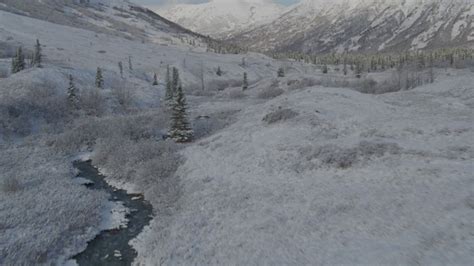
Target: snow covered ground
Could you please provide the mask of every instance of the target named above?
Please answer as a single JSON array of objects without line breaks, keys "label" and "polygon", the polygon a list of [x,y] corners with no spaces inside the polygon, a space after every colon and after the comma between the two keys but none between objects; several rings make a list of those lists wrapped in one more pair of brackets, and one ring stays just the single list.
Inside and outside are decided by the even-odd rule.
[{"label": "snow covered ground", "polygon": [[[248,106],[240,112],[236,123],[218,133],[183,150],[185,162],[177,172],[183,186],[177,209],[168,219],[159,218],[139,239],[139,263],[147,265],[159,261],[166,265],[206,265],[210,264],[255,265],[265,264],[288,265],[382,264],[469,265],[474,259],[474,205],[474,127],[474,94],[472,73],[465,71],[452,76],[443,76],[438,83],[407,91],[376,96],[364,94],[345,89],[313,87],[291,92],[264,103]],[[282,109],[292,109],[297,115],[287,120],[269,124],[262,120],[265,116]]]},{"label": "snow covered ground", "polygon": [[[259,54],[219,55],[190,49],[185,46],[159,46],[41,21],[0,11],[0,36],[2,47],[22,44],[29,50],[37,37],[44,46],[45,68],[30,69],[0,80],[0,139],[0,177],[2,182],[13,176],[19,180],[19,189],[0,190],[0,264],[26,264],[62,262],[85,247],[85,243],[98,232],[106,203],[104,194],[89,190],[73,181],[69,156],[94,148],[92,159],[106,174],[112,183],[133,185],[153,204],[156,216],[149,227],[132,243],[138,250],[137,264],[154,265],[158,262],[165,265],[346,264],[378,264],[469,265],[474,259],[474,128],[474,79],[471,70],[438,70],[437,82],[413,90],[379,95],[363,94],[349,88],[337,88],[330,86],[341,74],[322,75],[319,68],[301,63],[274,60]],[[161,134],[166,131],[166,116],[159,103],[167,64],[179,67],[190,106],[190,117],[200,138],[193,144],[177,145],[161,140]],[[100,92],[105,110],[97,117],[72,118],[63,112],[68,73],[73,75],[82,94],[92,89],[97,66],[104,68],[107,89]],[[129,110],[117,110],[113,91],[122,85],[133,89],[133,102]],[[121,79],[117,65],[120,60],[127,67],[128,56],[132,56],[134,71],[125,71],[125,79]],[[249,73],[250,89],[242,93],[241,84],[243,72]],[[287,78],[276,79],[278,67],[285,67]],[[153,72],[160,76],[160,86],[151,86]],[[219,77],[215,72],[219,65],[225,74]],[[390,73],[372,77],[380,81]],[[207,90],[201,91],[201,74]],[[10,62],[7,58],[1,60],[3,67]]]}]

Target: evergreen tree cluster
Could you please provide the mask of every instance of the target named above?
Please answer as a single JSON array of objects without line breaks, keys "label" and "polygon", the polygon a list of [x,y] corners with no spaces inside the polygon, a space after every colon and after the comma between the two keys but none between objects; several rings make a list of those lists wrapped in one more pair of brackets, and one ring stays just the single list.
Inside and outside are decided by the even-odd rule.
[{"label": "evergreen tree cluster", "polygon": [[243,48],[234,44],[228,43],[229,42],[220,41],[212,39],[208,37],[204,40],[207,45],[207,50],[208,52],[212,52],[220,54],[240,54],[248,52],[248,48]]},{"label": "evergreen tree cluster", "polygon": [[[27,68],[26,57],[23,47],[18,47],[15,55],[12,59],[11,64],[11,72],[12,74],[17,73],[26,69]],[[41,45],[39,41],[40,40],[36,40],[36,43],[34,47],[34,51],[31,55],[30,61],[29,65],[32,67],[38,67],[38,68],[42,67],[42,60],[43,58]]]},{"label": "evergreen tree cluster", "polygon": [[311,55],[299,53],[273,54],[269,55],[280,60],[286,58],[298,61],[303,61],[307,63],[311,63],[317,65],[322,65],[324,70],[324,65],[344,65],[343,72],[347,73],[349,69],[353,71],[355,75],[360,77],[360,74],[381,71],[389,69],[407,68],[407,67],[419,70],[435,67],[463,67],[466,63],[474,61],[474,49],[464,48],[445,48],[440,49],[421,51],[407,51],[396,53],[377,53],[373,54],[367,53],[335,53],[320,55]]}]

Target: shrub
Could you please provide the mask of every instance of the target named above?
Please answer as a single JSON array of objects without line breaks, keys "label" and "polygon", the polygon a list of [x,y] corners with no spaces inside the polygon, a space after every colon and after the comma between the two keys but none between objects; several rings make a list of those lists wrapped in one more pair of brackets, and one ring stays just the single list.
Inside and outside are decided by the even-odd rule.
[{"label": "shrub", "polygon": [[2,69],[0,65],[0,78],[7,78],[9,76],[9,72],[8,69],[3,68]]},{"label": "shrub", "polygon": [[105,104],[103,100],[99,90],[96,88],[87,88],[89,89],[82,90],[80,97],[81,109],[88,115],[95,116],[99,116],[103,114],[104,110],[104,106]]},{"label": "shrub", "polygon": [[260,99],[271,99],[279,96],[283,94],[284,92],[284,90],[276,87],[270,87],[261,91],[257,96]]},{"label": "shrub", "polygon": [[375,94],[377,91],[377,83],[375,80],[366,78],[364,79],[362,79],[360,83],[357,85],[356,89],[361,92],[364,93],[371,93]]},{"label": "shrub", "polygon": [[289,90],[296,90],[300,89],[314,86],[319,85],[321,85],[321,82],[322,81],[311,78],[304,78],[300,80],[294,80],[288,81],[287,85]]},{"label": "shrub", "polygon": [[17,178],[16,178],[13,176],[8,176],[3,180],[2,185],[2,190],[5,192],[15,192],[20,190],[21,189],[21,185]]},{"label": "shrub", "polygon": [[351,167],[355,164],[367,161],[374,157],[381,157],[387,154],[400,154],[401,148],[395,143],[379,143],[375,142],[361,141],[358,145],[352,148],[344,148],[331,144],[307,150],[302,150],[301,153],[304,154],[308,162],[310,162],[314,159],[318,159],[321,164],[343,169]]},{"label": "shrub", "polygon": [[129,86],[123,85],[119,85],[114,88],[113,89],[113,94],[115,97],[119,106],[121,107],[123,111],[127,111],[131,109],[133,105],[134,101],[134,96],[132,90]]},{"label": "shrub", "polygon": [[245,97],[246,96],[244,92],[243,92],[241,88],[233,88],[229,90],[228,95],[230,99],[240,99]]},{"label": "shrub", "polygon": [[284,121],[295,117],[299,114],[298,113],[290,109],[279,109],[279,110],[272,112],[266,115],[263,119],[263,121],[269,124],[272,124],[280,121]]}]

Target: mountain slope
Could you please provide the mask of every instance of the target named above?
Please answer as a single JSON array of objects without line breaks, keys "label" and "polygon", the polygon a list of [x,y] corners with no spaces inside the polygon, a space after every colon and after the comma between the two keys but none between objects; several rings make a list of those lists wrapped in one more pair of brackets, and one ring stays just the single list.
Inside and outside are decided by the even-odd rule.
[{"label": "mountain slope", "polygon": [[194,31],[204,34],[214,36],[222,36],[228,33],[237,31],[272,21],[280,15],[284,8],[268,0],[213,0],[209,2],[201,4],[181,4],[163,10],[158,7],[150,7],[155,10],[167,18]]},{"label": "mountain slope", "polygon": [[154,13],[150,10],[134,4],[126,0],[91,0],[86,5],[84,0],[67,0],[63,1],[55,0],[0,0],[0,10],[2,10],[67,26],[70,26],[126,38],[132,40],[150,41],[159,44],[180,44],[187,45],[192,41],[195,45],[204,47],[204,36],[195,33]]},{"label": "mountain slope", "polygon": [[362,0],[355,1],[347,0],[335,0],[330,3],[320,0],[306,0],[296,6],[271,23],[256,28],[234,36],[231,40],[258,50],[295,51],[307,52],[380,51],[408,49],[418,49],[465,45],[472,45],[474,41],[473,21],[474,9],[474,4],[472,0]]}]

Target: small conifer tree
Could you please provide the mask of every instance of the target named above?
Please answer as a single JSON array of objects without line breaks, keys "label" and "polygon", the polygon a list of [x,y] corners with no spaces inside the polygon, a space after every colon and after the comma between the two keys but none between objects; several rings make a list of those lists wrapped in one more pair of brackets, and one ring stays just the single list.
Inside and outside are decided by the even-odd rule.
[{"label": "small conifer tree", "polygon": [[243,84],[242,86],[243,90],[247,90],[248,88],[248,81],[247,72],[244,72],[243,79]]},{"label": "small conifer tree", "polygon": [[128,61],[129,70],[132,71],[133,71],[132,58],[133,57],[129,56]]},{"label": "small conifer tree", "polygon": [[172,99],[174,94],[173,93],[173,87],[171,77],[170,68],[168,64],[167,68],[166,77],[166,81],[165,79],[166,85],[165,100],[169,103]]},{"label": "small conifer tree", "polygon": [[171,108],[171,126],[170,135],[172,139],[179,143],[183,143],[192,141],[193,137],[193,131],[188,120],[187,115],[187,105],[184,93],[181,85],[178,85],[177,89],[176,89]]},{"label": "small conifer tree", "polygon": [[173,67],[172,72],[172,78],[171,87],[173,95],[174,95],[179,86],[180,80],[179,74],[179,70],[175,67]]},{"label": "small conifer tree", "polygon": [[97,88],[102,89],[104,88],[104,81],[101,68],[99,67],[97,68],[95,84]]},{"label": "small conifer tree", "polygon": [[75,86],[73,76],[71,75],[69,75],[69,85],[67,91],[67,97],[69,106],[71,111],[75,111],[79,109],[79,100],[78,96],[77,89]]},{"label": "small conifer tree", "polygon": [[357,62],[355,68],[355,73],[357,78],[361,78],[361,75],[363,71],[363,64],[361,62]]},{"label": "small conifer tree", "polygon": [[328,66],[327,65],[323,65],[322,72],[323,74],[327,74],[328,72]]},{"label": "small conifer tree", "polygon": [[157,75],[158,74],[154,73],[153,82],[153,86],[157,86],[158,84],[158,80]]},{"label": "small conifer tree", "polygon": [[11,61],[11,73],[13,74],[18,72],[17,69],[17,64],[16,57],[13,57]]},{"label": "small conifer tree", "polygon": [[283,68],[281,67],[280,67],[277,72],[277,76],[280,77],[284,77],[285,76],[285,72]]},{"label": "small conifer tree", "polygon": [[123,66],[122,61],[119,61],[118,64],[119,70],[121,77],[122,79],[123,77]]},{"label": "small conifer tree", "polygon": [[32,61],[33,65],[39,68],[42,67],[42,50],[41,45],[38,39],[36,41],[34,54],[33,55]]},{"label": "small conifer tree", "polygon": [[11,72],[13,73],[17,73],[25,69],[26,68],[26,64],[25,57],[23,53],[22,47],[19,47],[17,50],[15,58],[12,61],[12,68]]},{"label": "small conifer tree", "polygon": [[216,72],[217,76],[222,76],[222,71],[219,65]]}]

